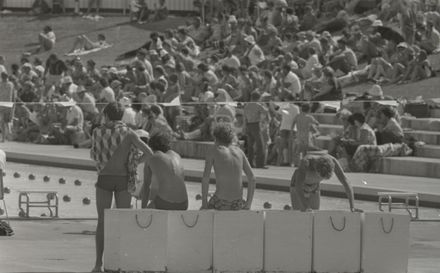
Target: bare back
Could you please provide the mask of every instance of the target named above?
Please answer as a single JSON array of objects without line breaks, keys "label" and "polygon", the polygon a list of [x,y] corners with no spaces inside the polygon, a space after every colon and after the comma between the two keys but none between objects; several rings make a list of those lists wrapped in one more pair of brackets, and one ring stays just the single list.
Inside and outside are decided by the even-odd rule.
[{"label": "bare back", "polygon": [[216,181],[216,195],[221,199],[231,201],[237,200],[241,200],[243,192],[242,185],[242,180],[243,160],[244,154],[240,148],[235,146],[216,146],[213,150],[213,164],[215,173]]},{"label": "bare back", "polygon": [[184,170],[181,164],[181,159],[179,155],[171,150],[166,153],[160,152],[155,152],[149,164],[152,172],[152,183],[158,185],[158,195],[163,199],[169,202],[178,203],[186,201],[188,200],[187,192],[184,180]]}]

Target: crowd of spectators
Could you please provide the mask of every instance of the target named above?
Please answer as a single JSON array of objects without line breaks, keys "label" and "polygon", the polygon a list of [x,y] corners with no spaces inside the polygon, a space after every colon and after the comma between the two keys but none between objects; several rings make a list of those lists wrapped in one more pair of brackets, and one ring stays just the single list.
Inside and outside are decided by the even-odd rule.
[{"label": "crowd of spectators", "polygon": [[[124,66],[98,67],[93,60],[84,60],[79,57],[63,60],[53,53],[46,61],[24,54],[19,63],[7,68],[3,66],[4,59],[0,57],[0,92],[2,100],[16,102],[12,113],[2,110],[2,124],[12,118],[12,126],[2,126],[3,136],[8,135],[11,140],[47,144],[65,144],[77,147],[89,147],[91,130],[102,121],[102,109],[108,102],[120,101],[126,108],[123,121],[134,129],[143,129],[153,134],[157,131],[169,131],[176,139],[210,141],[215,124],[222,122],[232,123],[236,129],[239,143],[245,145],[252,167],[263,168],[269,164],[290,166],[311,150],[319,150],[315,141],[319,134],[319,124],[310,113],[328,110],[324,101],[364,101],[361,108],[351,109],[345,104],[339,115],[345,124],[343,136],[334,136],[328,151],[339,158],[347,158],[352,162],[366,161],[369,150],[364,146],[401,145],[408,155],[396,108],[373,102],[387,99],[381,91],[381,85],[389,83],[402,83],[424,79],[434,75],[427,57],[440,49],[440,16],[436,6],[428,5],[428,1],[283,1],[228,1],[224,0],[206,10],[204,18],[196,17],[185,26],[159,33],[152,33],[149,42],[137,51],[135,59],[123,60]],[[362,81],[372,81],[377,84],[363,95],[344,94],[343,87],[348,84],[355,84]],[[354,165],[354,169],[366,170],[370,168],[360,163]]]}]

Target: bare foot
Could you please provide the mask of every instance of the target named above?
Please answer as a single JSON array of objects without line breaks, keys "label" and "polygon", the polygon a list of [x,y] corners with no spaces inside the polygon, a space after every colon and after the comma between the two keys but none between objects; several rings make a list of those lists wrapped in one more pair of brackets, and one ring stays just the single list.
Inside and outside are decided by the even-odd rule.
[{"label": "bare foot", "polygon": [[97,265],[95,268],[93,268],[91,272],[103,272],[101,266],[98,267]]}]

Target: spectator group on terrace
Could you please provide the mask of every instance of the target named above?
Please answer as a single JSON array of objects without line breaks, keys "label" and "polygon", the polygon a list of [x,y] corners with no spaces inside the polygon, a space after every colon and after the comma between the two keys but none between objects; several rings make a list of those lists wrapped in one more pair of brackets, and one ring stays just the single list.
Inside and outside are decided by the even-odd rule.
[{"label": "spectator group on terrace", "polygon": [[[126,107],[123,121],[133,128],[147,130],[151,135],[158,131],[168,130],[176,139],[211,141],[213,128],[217,122],[229,122],[234,125],[240,144],[245,146],[252,166],[262,168],[269,164],[290,166],[299,160],[298,151],[318,150],[314,142],[319,133],[318,124],[309,113],[327,111],[325,101],[363,101],[345,104],[338,114],[344,124],[344,135],[334,136],[328,151],[339,158],[346,158],[355,163],[352,168],[364,171],[372,170],[366,159],[370,153],[388,155],[407,155],[411,153],[399,124],[398,107],[384,106],[376,101],[394,98],[385,98],[380,86],[421,80],[435,76],[427,57],[440,49],[440,15],[436,1],[385,0],[381,1],[335,0],[288,1],[284,0],[250,1],[217,0],[212,6],[205,6],[205,18],[195,17],[184,26],[161,33],[152,32],[148,42],[133,55],[129,53],[115,57],[119,65],[98,67],[92,59],[66,58],[52,54],[46,61],[24,53],[19,63],[6,68],[4,58],[0,57],[0,100],[16,102],[12,112],[2,109],[3,125],[10,119],[12,126],[2,126],[3,138],[7,135],[10,140],[45,144],[65,144],[77,147],[89,147],[91,130],[100,123],[102,110],[108,102],[119,101]],[[370,80],[375,83],[374,87],[360,95],[343,93],[344,86]]]}]

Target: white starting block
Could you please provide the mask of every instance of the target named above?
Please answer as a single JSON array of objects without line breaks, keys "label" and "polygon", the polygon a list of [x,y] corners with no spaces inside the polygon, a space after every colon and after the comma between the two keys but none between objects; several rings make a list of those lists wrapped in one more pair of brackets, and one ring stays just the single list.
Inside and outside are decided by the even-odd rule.
[{"label": "white starting block", "polygon": [[400,215],[384,213],[368,213],[364,215],[363,223],[362,236],[363,247],[362,250],[362,268],[364,273],[376,273],[380,272],[387,273],[398,273],[407,272],[409,251],[410,223],[410,217],[404,214]]},{"label": "white starting block", "polygon": [[[402,209],[407,210],[412,220],[416,220],[419,219],[419,198],[417,193],[401,192],[378,192],[378,202],[379,210],[383,212],[384,211],[383,206],[387,206],[389,212],[392,212],[392,209]],[[393,198],[398,199],[404,199],[404,202],[393,202]],[[410,205],[410,201],[413,201],[414,205]]]},{"label": "white starting block", "polygon": [[373,213],[353,213],[346,211],[320,211],[309,213],[290,211],[170,211],[119,209],[105,211],[104,228],[104,268],[110,272],[148,272],[193,273],[272,272],[281,273],[312,272],[333,272],[398,273],[407,272],[409,248],[409,230],[410,218],[407,214]]}]

